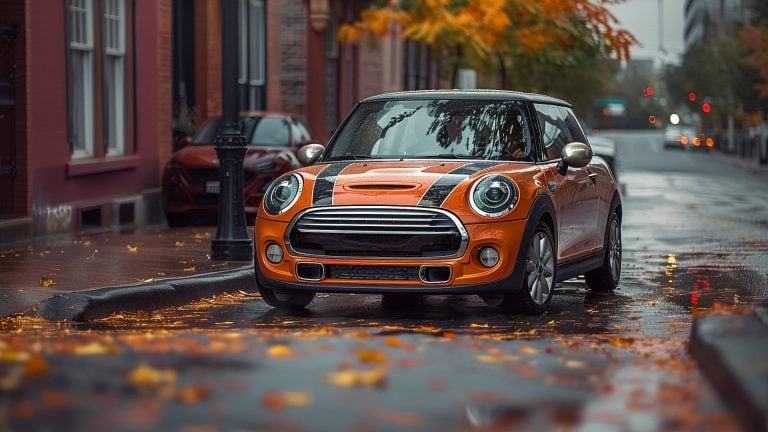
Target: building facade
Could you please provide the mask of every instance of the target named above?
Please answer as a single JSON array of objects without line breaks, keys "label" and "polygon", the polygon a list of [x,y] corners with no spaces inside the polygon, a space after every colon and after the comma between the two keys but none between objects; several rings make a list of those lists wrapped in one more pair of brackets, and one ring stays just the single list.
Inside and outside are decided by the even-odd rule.
[{"label": "building facade", "polygon": [[[335,37],[338,24],[355,20],[370,1],[332,0],[4,0],[0,6],[0,244],[36,236],[90,230],[120,229],[163,223],[160,187],[162,168],[171,155],[177,138],[191,133],[208,117],[221,114],[221,50],[236,49],[239,57],[239,105],[242,110],[286,111],[303,116],[319,141],[326,142],[338,124],[358,100],[380,92],[431,87],[436,81],[434,67],[425,46],[402,42],[396,28],[375,46],[341,46]],[[240,43],[235,47],[221,47],[221,1],[238,1]]]},{"label": "building facade", "polygon": [[752,16],[752,6],[756,0],[686,0],[684,8],[685,16],[684,38],[686,47],[697,44],[706,44],[717,38],[730,34],[734,35],[739,25],[749,22]]}]

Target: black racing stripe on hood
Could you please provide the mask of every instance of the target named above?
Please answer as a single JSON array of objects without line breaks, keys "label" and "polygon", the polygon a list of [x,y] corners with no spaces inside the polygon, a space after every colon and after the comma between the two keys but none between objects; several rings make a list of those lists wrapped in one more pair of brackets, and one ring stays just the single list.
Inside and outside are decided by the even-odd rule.
[{"label": "black racing stripe on hood", "polygon": [[501,162],[484,161],[471,163],[455,169],[439,179],[427,190],[419,202],[417,206],[430,207],[440,207],[453,190],[463,181],[476,172],[499,165]]},{"label": "black racing stripe on hood", "polygon": [[342,171],[353,162],[337,162],[328,165],[317,175],[313,190],[313,206],[324,205],[331,205],[332,203],[333,191],[336,179],[339,173]]}]

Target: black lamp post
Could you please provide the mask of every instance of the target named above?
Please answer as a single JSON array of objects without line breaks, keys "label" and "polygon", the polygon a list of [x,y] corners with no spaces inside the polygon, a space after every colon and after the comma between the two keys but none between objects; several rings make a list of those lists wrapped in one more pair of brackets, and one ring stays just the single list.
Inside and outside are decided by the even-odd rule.
[{"label": "black lamp post", "polygon": [[239,109],[237,96],[238,62],[238,34],[237,0],[221,0],[222,26],[222,92],[223,126],[215,141],[215,145],[219,163],[220,188],[218,212],[218,223],[216,235],[211,244],[212,260],[249,260],[253,258],[253,244],[248,232],[246,223],[243,192],[244,177],[243,172],[243,165],[246,148],[244,136],[240,133],[239,120]]}]

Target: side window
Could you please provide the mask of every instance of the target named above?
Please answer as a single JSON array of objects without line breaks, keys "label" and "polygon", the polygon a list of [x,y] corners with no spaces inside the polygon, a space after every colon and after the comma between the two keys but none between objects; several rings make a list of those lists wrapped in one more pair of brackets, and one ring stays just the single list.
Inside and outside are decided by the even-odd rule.
[{"label": "side window", "polygon": [[258,122],[249,141],[251,145],[274,146],[289,146],[290,134],[288,121],[280,117],[263,117]]},{"label": "side window", "polygon": [[292,123],[294,136],[294,140],[298,143],[309,140],[312,138],[310,133],[308,129],[304,123],[297,119],[292,119]]},{"label": "side window", "polygon": [[544,153],[542,156],[544,161],[559,159],[561,155],[562,148],[567,144],[574,141],[566,121],[569,113],[561,107],[555,105],[539,104],[534,104],[540,127],[542,134],[542,141],[544,148]]},{"label": "side window", "polygon": [[570,108],[560,107],[563,112],[565,116],[565,122],[572,138],[572,141],[584,143],[588,143],[587,139],[584,134],[583,130],[580,124],[572,110]]}]

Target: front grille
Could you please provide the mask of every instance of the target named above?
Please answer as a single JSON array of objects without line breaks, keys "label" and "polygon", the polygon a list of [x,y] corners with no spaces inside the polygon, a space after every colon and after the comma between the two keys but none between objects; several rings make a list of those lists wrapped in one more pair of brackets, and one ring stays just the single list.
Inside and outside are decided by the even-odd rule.
[{"label": "front grille", "polygon": [[419,280],[419,267],[407,266],[373,266],[351,265],[326,265],[327,278],[336,279],[378,280]]},{"label": "front grille", "polygon": [[407,207],[361,206],[335,207],[312,208],[300,214],[289,227],[289,245],[296,254],[311,256],[383,258],[434,258],[457,257],[463,254],[467,241],[466,230],[457,218],[445,210],[429,208]]}]

